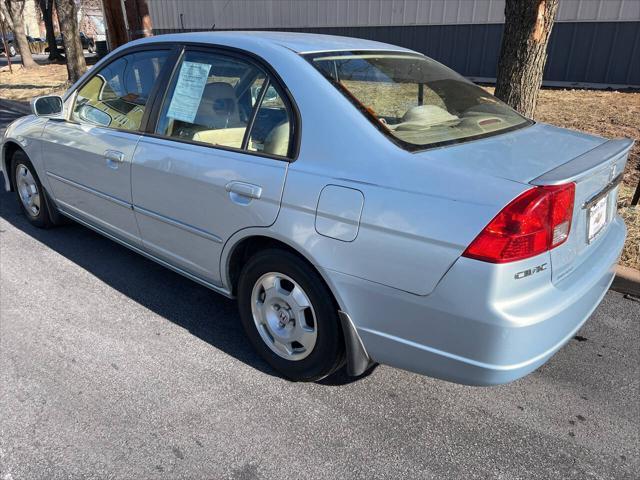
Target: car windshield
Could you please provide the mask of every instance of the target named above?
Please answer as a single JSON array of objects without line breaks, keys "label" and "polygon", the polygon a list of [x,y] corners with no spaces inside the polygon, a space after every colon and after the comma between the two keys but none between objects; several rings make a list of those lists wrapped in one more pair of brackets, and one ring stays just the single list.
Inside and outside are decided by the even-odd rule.
[{"label": "car windshield", "polygon": [[382,131],[408,150],[415,150],[465,141],[516,129],[531,123],[498,99],[443,65],[419,54],[388,52],[327,52],[306,55],[307,59]]}]

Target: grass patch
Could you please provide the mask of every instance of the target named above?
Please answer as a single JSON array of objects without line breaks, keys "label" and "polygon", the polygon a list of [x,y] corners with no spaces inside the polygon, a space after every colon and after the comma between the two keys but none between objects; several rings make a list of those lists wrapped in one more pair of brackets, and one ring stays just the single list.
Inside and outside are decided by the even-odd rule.
[{"label": "grass patch", "polygon": [[629,137],[635,140],[625,171],[625,175],[619,191],[619,212],[625,221],[628,231],[626,243],[619,264],[640,270],[640,206],[631,206],[631,199],[640,178],[640,93],[610,91],[543,89],[540,93],[539,100],[535,116],[536,120],[609,138]]},{"label": "grass patch", "polygon": [[68,87],[66,65],[60,64],[41,65],[40,67],[31,69],[25,69],[19,65],[13,65],[13,73],[10,73],[8,65],[0,69],[0,98],[5,99],[19,101],[29,101],[36,96],[52,94],[62,94]]}]

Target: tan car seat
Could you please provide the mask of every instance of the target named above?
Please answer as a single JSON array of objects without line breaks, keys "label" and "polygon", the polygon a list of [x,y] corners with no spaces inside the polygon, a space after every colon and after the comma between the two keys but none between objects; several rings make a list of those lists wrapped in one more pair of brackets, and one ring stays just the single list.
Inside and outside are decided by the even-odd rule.
[{"label": "tan car seat", "polygon": [[241,148],[246,127],[235,127],[233,128],[205,130],[197,132],[193,135],[193,140],[210,144],[237,148]]},{"label": "tan car seat", "polygon": [[288,151],[290,130],[288,121],[284,121],[275,127],[267,136],[264,142],[264,152],[275,155],[286,156]]},{"label": "tan car seat", "polygon": [[223,82],[212,82],[205,86],[200,104],[193,123],[202,126],[212,129],[221,129],[241,126],[236,94],[233,88],[230,84]]}]

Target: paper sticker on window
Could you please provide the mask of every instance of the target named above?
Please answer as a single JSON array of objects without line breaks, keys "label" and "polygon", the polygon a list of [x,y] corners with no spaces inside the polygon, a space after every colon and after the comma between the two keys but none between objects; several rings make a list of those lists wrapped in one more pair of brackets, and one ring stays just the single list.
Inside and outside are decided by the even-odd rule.
[{"label": "paper sticker on window", "polygon": [[208,77],[211,65],[201,63],[185,61],[182,65],[172,99],[167,113],[167,117],[186,122],[193,123],[197,113]]}]

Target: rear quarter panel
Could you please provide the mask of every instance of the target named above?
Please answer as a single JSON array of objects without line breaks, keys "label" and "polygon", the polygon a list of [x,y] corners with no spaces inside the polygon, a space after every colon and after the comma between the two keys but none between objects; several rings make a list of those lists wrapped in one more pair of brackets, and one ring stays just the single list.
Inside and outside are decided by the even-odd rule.
[{"label": "rear quarter panel", "polygon": [[[290,166],[280,214],[274,227],[284,236],[290,238],[308,252],[318,265],[324,269],[358,277],[419,295],[431,293],[445,273],[479,232],[509,200],[525,189],[523,185],[487,178],[481,179],[484,188],[479,190],[464,183],[459,177],[451,177],[423,166],[420,172],[405,172],[401,165],[397,166],[395,178],[418,175],[422,180],[422,189],[402,189],[384,184],[383,178],[378,183],[316,174],[304,169],[304,160]],[[364,202],[357,235],[353,241],[345,241],[319,234],[315,227],[318,199],[323,188],[330,184],[359,190],[363,194]]]}]

